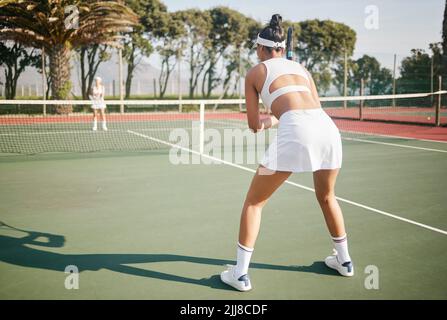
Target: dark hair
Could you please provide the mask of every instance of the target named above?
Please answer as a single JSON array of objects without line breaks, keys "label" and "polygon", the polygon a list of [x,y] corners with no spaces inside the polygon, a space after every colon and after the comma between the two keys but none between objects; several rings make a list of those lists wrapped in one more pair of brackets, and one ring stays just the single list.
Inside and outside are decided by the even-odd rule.
[{"label": "dark hair", "polygon": [[[284,31],[281,25],[282,21],[282,17],[278,14],[274,14],[271,19],[268,26],[263,29],[260,33],[260,37],[269,40],[276,42],[281,42],[285,40],[284,35]],[[281,48],[277,48],[265,47],[270,53],[274,50],[278,52],[282,49]]]}]

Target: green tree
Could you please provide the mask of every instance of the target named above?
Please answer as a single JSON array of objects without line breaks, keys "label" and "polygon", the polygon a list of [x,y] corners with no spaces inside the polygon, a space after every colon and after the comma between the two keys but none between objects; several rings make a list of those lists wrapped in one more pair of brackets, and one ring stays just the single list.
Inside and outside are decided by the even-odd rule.
[{"label": "green tree", "polygon": [[[344,95],[344,74],[345,72],[344,59],[339,58],[334,65],[333,71],[334,75],[332,79],[332,82],[340,95]],[[356,84],[355,75],[354,75],[357,71],[358,66],[356,63],[356,61],[351,58],[347,58],[347,95],[354,95],[357,87]]]},{"label": "green tree", "polygon": [[387,68],[382,67],[377,71],[378,72],[373,74],[371,79],[367,86],[369,89],[369,94],[374,95],[386,94],[390,94],[392,91],[392,83],[393,79],[391,70]]},{"label": "green tree", "polygon": [[0,66],[4,66],[5,88],[5,95],[6,99],[14,99],[16,95],[17,82],[20,76],[25,70],[29,66],[33,66],[36,62],[39,56],[38,51],[36,54],[36,50],[26,50],[23,45],[18,43],[10,44],[0,42]]},{"label": "green tree", "polygon": [[79,63],[81,74],[81,93],[83,99],[89,99],[89,94],[91,90],[94,79],[100,64],[110,59],[111,55],[108,46],[104,45],[96,44],[88,46],[83,46],[77,49],[79,56]]},{"label": "green tree", "polygon": [[392,75],[390,69],[382,68],[379,61],[375,58],[367,55],[363,55],[363,56],[355,61],[355,63],[358,66],[354,69],[353,76],[354,83],[352,85],[353,93],[360,89],[361,78],[364,80],[365,87],[365,91],[368,90],[368,93],[372,95],[390,93],[392,85]]},{"label": "green tree", "polygon": [[166,92],[170,76],[176,65],[183,51],[185,44],[183,37],[185,33],[184,25],[182,24],[181,17],[174,13],[168,15],[167,28],[160,40],[157,50],[161,58],[161,68],[159,78],[160,98],[163,98]]},{"label": "green tree", "polygon": [[202,94],[206,97],[210,97],[213,91],[222,81],[223,73],[217,74],[217,66],[225,56],[229,57],[230,51],[236,48],[237,52],[237,60],[241,55],[240,48],[246,43],[249,38],[249,28],[247,22],[247,17],[236,11],[227,7],[220,6],[209,10],[212,21],[212,27],[208,37],[210,41],[207,44],[205,50],[208,63],[202,81]]},{"label": "green tree", "polygon": [[188,64],[189,74],[189,98],[193,98],[200,77],[205,69],[207,60],[205,52],[205,48],[210,46],[210,40],[208,36],[211,31],[212,21],[211,16],[209,11],[203,11],[196,9],[187,9],[189,10],[179,11],[175,13],[183,24],[183,26],[185,33],[183,36],[186,50],[183,54]]},{"label": "green tree", "polygon": [[248,29],[245,21],[247,18],[240,13],[227,7],[217,7],[209,10],[212,21],[212,27],[208,37],[210,41],[206,43],[205,51],[206,53],[207,65],[202,82],[202,94],[207,98],[211,96],[212,92],[222,81],[221,74],[217,74],[217,66],[229,49],[230,51],[232,46],[242,46],[248,38]]},{"label": "green tree", "polygon": [[[248,33],[244,33],[241,37],[234,38],[235,41],[232,44],[224,53],[223,59],[225,67],[221,70],[225,72],[223,83],[223,94],[218,98],[228,97],[230,88],[233,92],[233,95],[238,93],[241,80],[251,66],[250,59],[250,55],[254,53],[255,46],[253,45],[258,33],[262,26],[256,21],[248,17],[245,17],[242,28],[246,29]],[[219,77],[222,78],[223,74]],[[231,88],[231,84],[233,84],[232,88]]]},{"label": "green tree", "polygon": [[443,73],[443,70],[441,64],[442,57],[441,56],[442,52],[441,43],[434,43],[429,46],[431,51],[431,55],[424,50],[420,49],[412,49],[411,51],[412,55],[402,60],[400,71],[400,76],[397,82],[397,92],[402,93],[430,92],[431,88],[431,65],[433,59],[434,73],[434,81],[436,81],[437,77]]},{"label": "green tree", "polygon": [[44,60],[46,80],[46,87],[45,98],[48,100],[50,96],[51,84],[51,76],[49,70],[49,60],[48,55],[44,54],[43,56],[42,51],[43,50],[40,50],[40,54],[37,55],[35,60],[33,62],[32,66],[36,69],[38,73],[42,75],[43,70],[42,69],[42,57]]},{"label": "green tree", "polygon": [[301,30],[298,38],[297,51],[298,60],[303,63],[306,68],[311,72],[317,83],[317,87],[324,93],[329,89],[331,82],[331,68],[333,64],[342,59],[346,53],[348,58],[352,56],[356,40],[356,33],[347,25],[329,20],[307,20],[300,23]]},{"label": "green tree", "polygon": [[[49,55],[50,63],[50,72],[52,80],[52,94],[54,99],[68,99],[71,90],[70,71],[70,63],[73,50],[84,45],[95,43],[117,45],[119,41],[118,33],[128,31],[129,27],[136,25],[138,21],[137,16],[128,8],[119,2],[115,1],[108,1],[48,0],[37,1],[18,0],[0,0],[0,39],[11,40],[35,48],[44,48]],[[63,107],[58,105],[57,112],[63,113],[72,111],[71,106]]]},{"label": "green tree", "polygon": [[149,57],[154,52],[153,44],[158,38],[163,36],[168,26],[168,20],[169,16],[167,11],[167,7],[160,0],[126,0],[126,5],[134,11],[139,16],[140,25],[135,27],[127,36],[124,42],[123,56],[127,63],[127,73],[125,87],[125,97],[129,99],[131,92],[131,87],[134,73],[138,66],[145,57]]}]

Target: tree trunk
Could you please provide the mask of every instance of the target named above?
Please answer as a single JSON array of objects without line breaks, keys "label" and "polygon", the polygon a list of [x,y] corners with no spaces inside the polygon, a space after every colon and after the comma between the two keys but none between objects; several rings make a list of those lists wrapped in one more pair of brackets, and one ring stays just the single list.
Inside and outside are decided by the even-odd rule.
[{"label": "tree trunk", "polygon": [[10,100],[14,99],[16,94],[16,91],[14,87],[13,80],[13,71],[11,66],[7,66],[7,68],[5,68],[5,97]]},{"label": "tree trunk", "polygon": [[[65,100],[69,99],[71,90],[70,69],[70,65],[71,49],[66,46],[62,45],[54,45],[49,53],[50,61],[50,72],[52,81],[51,85],[52,93],[52,98],[56,100]],[[59,114],[65,114],[70,113],[74,110],[71,105],[55,105],[55,112]]]},{"label": "tree trunk", "polygon": [[84,46],[80,51],[80,59],[81,79],[81,87],[82,97],[84,100],[88,100],[89,98],[89,93],[86,86],[86,80],[85,82],[86,77],[85,73],[86,74],[84,62],[85,57],[86,49]]}]

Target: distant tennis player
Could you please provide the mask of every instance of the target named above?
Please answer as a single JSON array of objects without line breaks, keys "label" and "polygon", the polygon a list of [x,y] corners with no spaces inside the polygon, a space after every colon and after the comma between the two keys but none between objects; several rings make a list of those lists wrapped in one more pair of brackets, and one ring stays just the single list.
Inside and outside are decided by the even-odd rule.
[{"label": "distant tennis player", "polygon": [[102,123],[102,130],[107,131],[105,111],[106,107],[105,101],[104,103],[105,88],[100,77],[95,77],[95,84],[93,85],[89,96],[92,101],[91,107],[93,111],[93,126],[92,130],[95,131],[97,130],[98,111],[100,112]]},{"label": "distant tennis player", "polygon": [[[270,128],[279,122],[278,135],[267,151],[252,181],[246,197],[241,216],[236,266],[228,266],[227,270],[221,273],[221,281],[241,291],[249,291],[252,287],[247,272],[260,226],[262,209],[270,197],[293,172],[312,172],[316,197],[323,212],[335,249],[325,260],[327,266],[338,271],[342,276],[354,276],[354,270],[349,253],[342,212],[335,197],[334,189],[338,172],[342,162],[342,145],[339,131],[334,123],[321,107],[315,84],[309,72],[299,63],[283,58],[285,48],[284,33],[281,25],[282,17],[275,13],[267,27],[262,30],[257,38],[257,55],[261,62],[248,72],[245,82],[245,89],[248,125],[255,133]],[[258,105],[259,95],[267,108],[271,109],[273,115],[266,118],[260,118]]]}]

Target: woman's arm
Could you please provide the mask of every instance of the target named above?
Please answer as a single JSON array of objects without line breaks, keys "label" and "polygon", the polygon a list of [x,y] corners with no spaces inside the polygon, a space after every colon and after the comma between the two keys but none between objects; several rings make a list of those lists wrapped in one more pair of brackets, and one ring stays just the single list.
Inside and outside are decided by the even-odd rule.
[{"label": "woman's arm", "polygon": [[251,130],[256,133],[261,127],[260,119],[259,114],[259,95],[255,87],[253,79],[254,77],[254,67],[248,71],[246,76],[245,83],[245,96],[247,113],[247,117],[248,125]]},{"label": "woman's arm", "polygon": [[270,128],[278,123],[278,120],[274,116],[270,116],[266,118],[261,119],[259,113],[259,95],[255,85],[255,81],[259,76],[256,67],[249,70],[246,76],[245,83],[245,94],[247,114],[248,125],[251,130],[255,133]]}]

